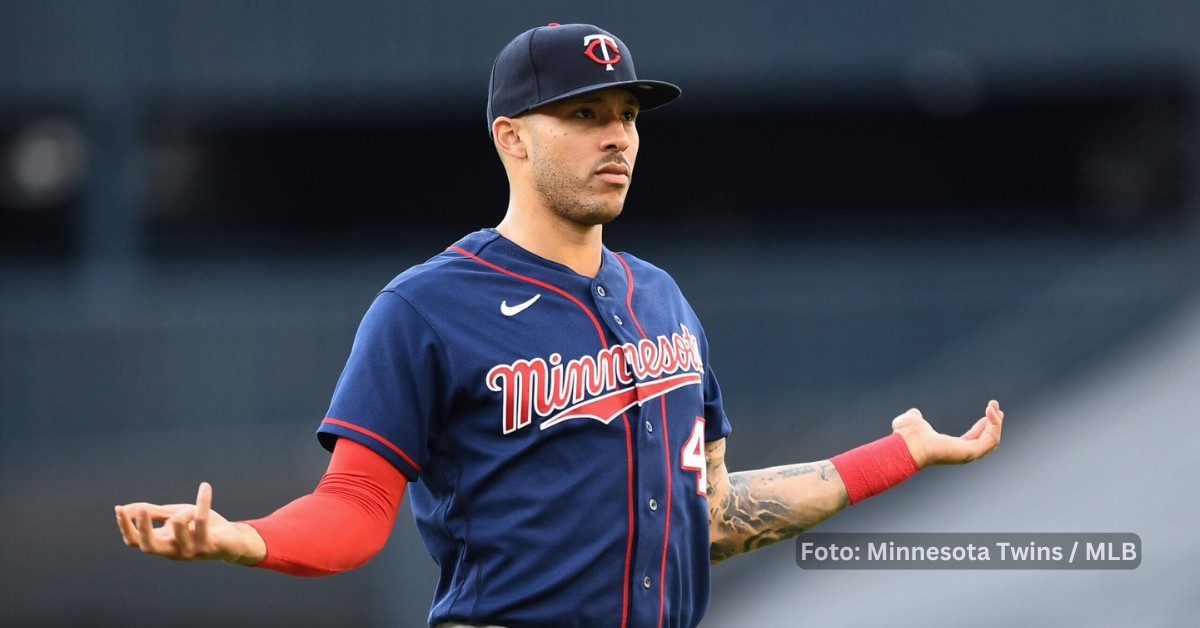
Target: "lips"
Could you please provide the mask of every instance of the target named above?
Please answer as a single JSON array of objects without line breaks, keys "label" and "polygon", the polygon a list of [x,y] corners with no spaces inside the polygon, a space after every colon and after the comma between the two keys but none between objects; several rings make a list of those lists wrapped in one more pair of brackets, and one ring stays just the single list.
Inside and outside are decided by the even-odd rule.
[{"label": "lips", "polygon": [[613,163],[609,163],[597,169],[596,174],[602,180],[613,183],[627,183],[629,180],[629,168],[623,164]]}]

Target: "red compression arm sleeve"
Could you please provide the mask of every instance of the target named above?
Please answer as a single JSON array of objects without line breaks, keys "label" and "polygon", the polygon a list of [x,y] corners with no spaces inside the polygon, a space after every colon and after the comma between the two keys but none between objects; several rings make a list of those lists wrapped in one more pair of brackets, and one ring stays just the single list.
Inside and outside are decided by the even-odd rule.
[{"label": "red compression arm sleeve", "polygon": [[362,566],[383,547],[392,528],[408,480],[391,463],[367,447],[346,438],[337,441],[327,470],[314,491],[295,500],[266,517],[243,522],[255,527],[265,542],[267,554],[256,566],[292,575],[310,577],[327,575]]}]

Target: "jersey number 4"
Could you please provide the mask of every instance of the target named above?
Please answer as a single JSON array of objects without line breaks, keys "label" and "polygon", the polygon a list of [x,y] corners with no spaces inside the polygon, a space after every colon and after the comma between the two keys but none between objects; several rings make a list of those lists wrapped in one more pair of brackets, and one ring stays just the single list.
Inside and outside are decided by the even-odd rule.
[{"label": "jersey number 4", "polygon": [[695,472],[697,476],[697,484],[696,491],[698,495],[707,496],[707,464],[705,450],[704,428],[705,424],[703,417],[697,417],[692,431],[681,451],[680,462],[682,470]]}]

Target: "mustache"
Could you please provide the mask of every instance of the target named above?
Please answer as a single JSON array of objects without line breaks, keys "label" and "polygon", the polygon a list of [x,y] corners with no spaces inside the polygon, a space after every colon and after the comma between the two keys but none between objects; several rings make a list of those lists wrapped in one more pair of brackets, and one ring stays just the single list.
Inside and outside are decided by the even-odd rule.
[{"label": "mustache", "polygon": [[614,164],[623,165],[627,170],[632,171],[632,165],[624,155],[620,154],[616,154],[598,160],[594,165],[593,170],[597,170],[608,164]]}]

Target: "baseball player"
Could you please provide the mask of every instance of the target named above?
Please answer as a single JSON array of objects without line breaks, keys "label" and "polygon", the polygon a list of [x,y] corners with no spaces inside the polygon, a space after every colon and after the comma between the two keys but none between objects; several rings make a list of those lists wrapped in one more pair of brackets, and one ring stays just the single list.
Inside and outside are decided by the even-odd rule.
[{"label": "baseball player", "polygon": [[637,78],[629,48],[613,34],[586,24],[552,25],[522,32],[499,53],[492,70],[487,115],[490,136],[511,186],[507,211],[497,226],[469,234],[429,260],[400,274],[375,297],[363,319],[317,437],[332,454],[327,471],[313,492],[258,520],[230,522],[211,509],[212,488],[202,482],[195,504],[116,506],[117,524],[127,545],[171,559],[216,559],[308,577],[361,566],[383,546],[407,489],[420,535],[441,571],[429,617],[430,626],[696,626],[709,605],[709,564],[802,533],[845,507],[895,485],[926,465],[968,462],[995,449],[1004,415],[993,400],[969,432],[957,437],[937,433],[916,409],[897,416],[887,437],[826,460],[729,474],[723,457],[730,428],[702,324],[668,273],[633,255],[611,251],[602,242],[602,226],[620,214],[639,153],[638,114],[666,104],[681,95],[673,84]]}]

